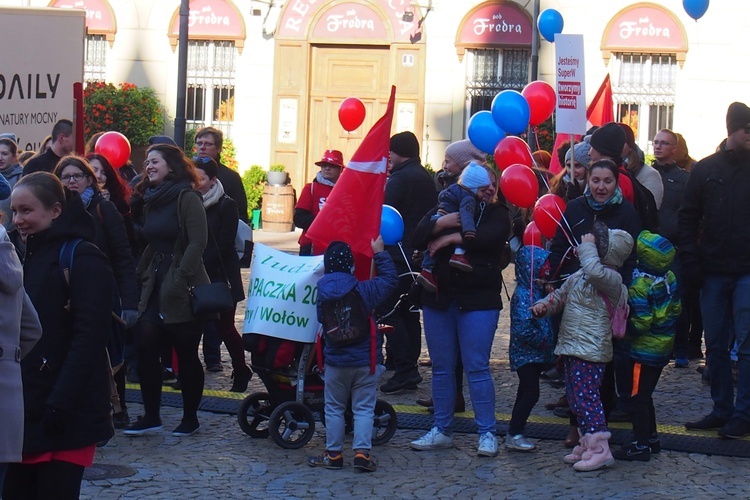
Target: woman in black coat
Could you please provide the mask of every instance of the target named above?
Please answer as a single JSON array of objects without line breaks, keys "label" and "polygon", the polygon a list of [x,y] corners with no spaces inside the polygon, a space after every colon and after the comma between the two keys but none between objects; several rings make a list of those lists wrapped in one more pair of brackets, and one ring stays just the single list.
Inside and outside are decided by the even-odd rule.
[{"label": "woman in black coat", "polygon": [[211,282],[229,281],[235,307],[220,314],[219,319],[208,323],[205,329],[216,328],[231,357],[233,368],[233,379],[232,392],[245,392],[252,374],[251,370],[246,364],[242,338],[235,326],[235,318],[236,304],[245,298],[241,276],[239,260],[235,247],[238,219],[237,203],[225,194],[223,187],[217,177],[218,167],[215,161],[208,157],[194,157],[200,183],[195,187],[203,196],[203,202],[205,210],[209,235],[207,245],[203,255],[203,261]]},{"label": "woman in black coat", "polygon": [[[78,193],[83,201],[87,211],[93,219],[95,231],[94,242],[108,258],[114,273],[117,286],[113,310],[121,314],[124,323],[112,324],[116,328],[123,328],[115,333],[119,336],[117,347],[110,345],[110,355],[112,367],[117,367],[123,363],[123,346],[125,338],[124,328],[131,328],[137,320],[138,294],[135,267],[130,238],[125,221],[116,205],[103,196],[95,171],[85,158],[74,156],[65,156],[58,164],[54,172],[67,188]],[[123,428],[130,423],[125,400],[125,383],[124,374],[118,371],[118,393],[122,409],[113,416],[116,428]]]},{"label": "woman in black coat", "polygon": [[[23,259],[25,288],[38,313],[44,333],[39,341],[21,363],[24,392],[25,421],[23,463],[10,465],[3,493],[5,498],[78,498],[84,469],[93,462],[96,443],[111,438],[114,432],[110,415],[109,364],[106,353],[107,333],[111,325],[112,272],[106,257],[92,242],[94,235],[93,224],[77,193],[66,191],[59,179],[45,171],[23,177],[12,192],[11,205]],[[61,247],[66,243],[75,245],[68,280],[61,267]]]}]

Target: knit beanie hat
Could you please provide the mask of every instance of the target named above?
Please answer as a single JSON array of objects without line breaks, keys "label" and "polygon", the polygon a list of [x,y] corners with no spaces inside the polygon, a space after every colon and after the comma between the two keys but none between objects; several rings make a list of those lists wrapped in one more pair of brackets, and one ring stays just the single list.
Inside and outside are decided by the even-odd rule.
[{"label": "knit beanie hat", "polygon": [[487,169],[473,162],[471,162],[462,172],[459,178],[458,183],[469,190],[476,195],[479,188],[490,186],[491,182]]},{"label": "knit beanie hat", "polygon": [[148,141],[149,145],[164,144],[168,145],[177,146],[177,144],[171,137],[163,135],[156,135],[149,137]]},{"label": "knit beanie hat", "polygon": [[565,163],[567,167],[570,163],[571,155],[574,159],[574,161],[589,170],[591,162],[590,152],[591,146],[587,140],[582,141],[582,142],[575,144],[574,148],[567,150],[565,157]]},{"label": "knit beanie hat", "polygon": [[447,146],[444,154],[451,157],[461,169],[462,169],[472,162],[480,163],[484,161],[486,157],[484,153],[477,149],[468,139],[464,139],[452,143]]},{"label": "knit beanie hat", "polygon": [[612,158],[619,158],[622,156],[623,148],[626,142],[626,135],[622,128],[615,122],[611,122],[604,125],[593,132],[590,142],[592,148],[593,148],[604,156]]},{"label": "knit beanie hat", "polygon": [[666,272],[670,267],[674,259],[676,252],[675,248],[669,240],[658,234],[643,230],[639,235],[637,241],[637,254],[640,269],[646,271],[653,271],[661,274]]},{"label": "knit beanie hat", "polygon": [[405,131],[393,135],[390,140],[390,151],[395,153],[404,158],[415,158],[419,157],[419,144],[415,135],[409,131]]},{"label": "knit beanie hat", "polygon": [[730,135],[746,125],[750,124],[750,108],[742,102],[733,102],[728,109],[726,119],[727,131]]},{"label": "knit beanie hat", "polygon": [[324,255],[324,268],[326,274],[337,272],[341,272],[351,274],[354,272],[354,258],[350,247],[347,243],[339,241],[332,241],[329,245]]},{"label": "knit beanie hat", "polygon": [[16,143],[18,142],[17,139],[16,135],[13,133],[3,133],[1,134],[0,135],[0,139],[9,139]]}]

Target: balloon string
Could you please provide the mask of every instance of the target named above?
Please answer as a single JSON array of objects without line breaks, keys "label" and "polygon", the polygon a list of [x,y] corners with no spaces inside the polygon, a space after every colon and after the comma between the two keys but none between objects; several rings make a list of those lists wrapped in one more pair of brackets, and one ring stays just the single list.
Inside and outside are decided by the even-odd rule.
[{"label": "balloon string", "polygon": [[406,255],[401,242],[400,240],[397,244],[400,250],[409,271],[412,277],[413,281],[416,281],[416,277],[414,272],[411,267],[410,262]]},{"label": "balloon string", "polygon": [[[542,211],[546,214],[562,229],[565,236],[568,242],[572,246],[577,246],[573,240],[571,240],[572,230],[569,225],[568,221],[565,218],[564,214],[561,213],[561,219],[565,221],[566,225],[570,231],[570,236],[566,230],[566,227],[562,225],[560,221],[548,211],[545,207],[541,206]],[[558,207],[557,207],[560,212],[559,205]]]}]

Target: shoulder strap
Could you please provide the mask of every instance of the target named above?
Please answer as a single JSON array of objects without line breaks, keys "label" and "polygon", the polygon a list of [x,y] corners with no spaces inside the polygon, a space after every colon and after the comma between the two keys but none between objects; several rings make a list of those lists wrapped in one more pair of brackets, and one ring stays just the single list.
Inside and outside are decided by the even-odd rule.
[{"label": "shoulder strap", "polygon": [[65,241],[61,247],[59,254],[59,268],[66,284],[69,285],[70,281],[70,273],[72,268],[75,249],[82,240],[80,237],[72,240]]}]

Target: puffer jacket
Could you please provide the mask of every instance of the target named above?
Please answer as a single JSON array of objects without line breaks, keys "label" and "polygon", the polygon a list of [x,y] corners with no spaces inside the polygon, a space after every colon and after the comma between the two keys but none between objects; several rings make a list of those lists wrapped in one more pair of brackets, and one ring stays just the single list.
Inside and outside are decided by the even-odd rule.
[{"label": "puffer jacket", "polygon": [[609,245],[606,255],[600,260],[597,253],[596,245],[592,243],[582,243],[577,247],[581,268],[567,279],[563,286],[538,302],[546,304],[548,316],[564,308],[556,346],[554,354],[572,356],[591,362],[604,363],[611,361],[613,353],[612,333],[609,311],[601,294],[607,296],[614,307],[621,307],[628,299],[627,289],[622,283],[622,277],[615,269],[621,266],[631,253],[633,238],[625,230],[609,229]]},{"label": "puffer jacket", "polygon": [[[371,311],[388,297],[395,290],[398,283],[398,277],[393,260],[387,252],[383,251],[374,255],[374,260],[378,275],[373,279],[359,282],[354,275],[348,273],[336,272],[324,275],[317,283],[318,295],[317,309],[319,322],[323,319],[322,302],[340,299],[355,288],[362,299],[366,310]],[[372,340],[368,339],[356,344],[342,347],[334,347],[324,343],[325,364],[338,367],[354,367],[369,366],[371,362],[370,348]],[[382,334],[378,333],[376,343],[376,360],[378,364],[383,364],[382,345],[383,339]]]},{"label": "puffer jacket", "polygon": [[638,237],[637,248],[639,263],[628,291],[630,308],[629,327],[624,340],[632,359],[642,364],[652,366],[666,366],[673,348],[676,322],[682,310],[675,275],[669,268],[674,260],[675,250],[673,245],[664,237],[645,231]]},{"label": "puffer jacket", "polygon": [[509,351],[511,370],[515,370],[529,363],[552,363],[554,359],[553,351],[555,346],[554,337],[550,317],[536,318],[531,314],[530,308],[533,303],[544,297],[544,290],[542,285],[534,280],[548,278],[550,269],[547,259],[549,252],[539,247],[524,246],[515,254],[515,264],[516,286],[510,305],[510,336]]}]

